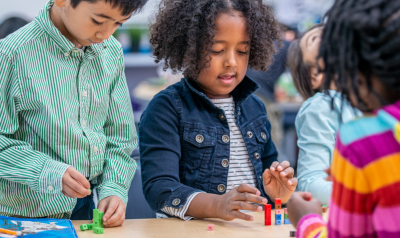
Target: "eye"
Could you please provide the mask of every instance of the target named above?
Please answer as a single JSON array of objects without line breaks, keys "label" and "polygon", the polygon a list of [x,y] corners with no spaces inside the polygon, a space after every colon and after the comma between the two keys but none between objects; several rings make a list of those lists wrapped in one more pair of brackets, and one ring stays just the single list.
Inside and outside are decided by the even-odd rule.
[{"label": "eye", "polygon": [[121,27],[123,26],[123,23],[116,22],[117,25]]},{"label": "eye", "polygon": [[223,52],[223,50],[219,51],[212,51],[213,54],[218,54]]},{"label": "eye", "polygon": [[239,54],[247,55],[248,53],[248,51],[239,51],[238,50]]},{"label": "eye", "polygon": [[93,23],[95,23],[95,24],[100,26],[104,24],[99,22],[98,22],[94,19],[92,18]]}]

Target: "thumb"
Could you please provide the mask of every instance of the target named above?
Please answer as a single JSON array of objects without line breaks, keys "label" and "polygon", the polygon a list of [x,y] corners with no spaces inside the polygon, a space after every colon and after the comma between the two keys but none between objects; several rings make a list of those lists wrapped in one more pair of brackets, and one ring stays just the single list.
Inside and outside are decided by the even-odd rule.
[{"label": "thumb", "polygon": [[272,180],[271,171],[268,169],[266,169],[263,174],[263,182],[264,186],[268,185],[271,181]]}]

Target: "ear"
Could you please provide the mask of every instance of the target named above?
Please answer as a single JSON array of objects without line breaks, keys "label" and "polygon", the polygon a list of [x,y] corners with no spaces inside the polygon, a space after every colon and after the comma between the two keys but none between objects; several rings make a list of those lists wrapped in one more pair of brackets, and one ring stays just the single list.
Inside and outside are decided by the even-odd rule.
[{"label": "ear", "polygon": [[66,0],[54,0],[54,3],[56,6],[61,8],[65,6],[66,2]]},{"label": "ear", "polygon": [[321,87],[323,79],[323,74],[318,72],[318,69],[316,67],[312,67],[310,70],[311,81],[311,85],[313,90],[318,89]]}]

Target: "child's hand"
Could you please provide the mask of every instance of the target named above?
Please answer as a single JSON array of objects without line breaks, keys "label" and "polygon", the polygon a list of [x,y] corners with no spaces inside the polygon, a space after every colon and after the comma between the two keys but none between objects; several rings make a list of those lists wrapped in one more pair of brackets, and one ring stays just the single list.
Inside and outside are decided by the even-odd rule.
[{"label": "child's hand", "polygon": [[[317,214],[321,215],[322,213],[321,205],[317,199],[311,199],[312,197],[311,193],[301,192],[295,192],[291,197],[287,205],[290,222],[296,227],[301,218],[309,214]],[[308,201],[306,201],[310,199],[312,200]]]},{"label": "child's hand", "polygon": [[105,212],[104,216],[103,217],[103,223],[105,227],[112,227],[121,226],[123,223],[125,219],[126,207],[125,203],[117,196],[111,196],[105,198],[101,200],[98,206],[99,211],[101,212]]},{"label": "child's hand", "polygon": [[72,198],[82,198],[87,196],[91,194],[92,193],[88,190],[90,189],[90,184],[88,180],[79,172],[74,168],[72,167],[68,167],[68,168],[65,172],[62,178],[62,193],[66,196]]},{"label": "child's hand", "polygon": [[280,164],[276,161],[272,163],[270,169],[265,169],[263,176],[263,182],[264,190],[268,196],[272,199],[281,198],[282,203],[285,204],[289,199],[291,195],[295,190],[297,183],[297,178],[293,178],[294,172],[293,168],[290,167],[290,163],[288,161],[284,161]]},{"label": "child's hand", "polygon": [[255,218],[239,211],[242,210],[249,210],[253,211],[258,212],[262,211],[262,207],[253,204],[247,203],[249,202],[261,204],[267,204],[267,199],[260,196],[261,194],[259,190],[247,184],[242,184],[233,189],[227,193],[223,195],[217,196],[216,209],[215,208],[216,217],[229,221],[237,218],[249,221],[253,221]]},{"label": "child's hand", "polygon": [[332,181],[331,171],[331,167],[330,167],[327,169],[323,171],[325,172],[328,174],[328,178],[327,176],[326,181]]}]

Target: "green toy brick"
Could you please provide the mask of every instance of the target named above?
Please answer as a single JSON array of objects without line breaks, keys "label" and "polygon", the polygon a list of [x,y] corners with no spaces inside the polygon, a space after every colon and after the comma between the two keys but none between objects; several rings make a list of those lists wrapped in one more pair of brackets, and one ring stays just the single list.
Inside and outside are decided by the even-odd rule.
[{"label": "green toy brick", "polygon": [[104,212],[99,212],[99,210],[97,209],[93,209],[93,229],[97,227],[104,228],[103,221]]},{"label": "green toy brick", "polygon": [[88,230],[88,228],[87,224],[83,224],[80,226],[80,230],[83,231]]},{"label": "green toy brick", "polygon": [[93,230],[94,233],[97,234],[103,234],[104,233],[104,229],[99,227],[95,227]]},{"label": "green toy brick", "polygon": [[88,231],[89,230],[93,230],[93,224],[87,224]]},{"label": "green toy brick", "polygon": [[289,215],[288,214],[284,214],[284,219],[289,219]]}]

